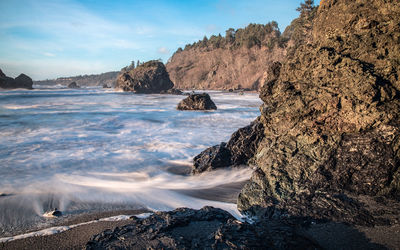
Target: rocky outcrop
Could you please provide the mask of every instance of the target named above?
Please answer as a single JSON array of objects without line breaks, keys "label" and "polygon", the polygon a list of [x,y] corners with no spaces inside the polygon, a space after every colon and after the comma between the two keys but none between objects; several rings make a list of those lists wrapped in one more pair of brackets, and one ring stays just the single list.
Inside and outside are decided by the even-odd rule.
[{"label": "rocky outcrop", "polygon": [[257,118],[253,123],[235,132],[231,137],[228,143],[222,143],[219,145],[214,146],[207,149],[202,152],[193,159],[193,168],[192,173],[199,173],[212,170],[219,168],[224,168],[230,166],[248,165],[256,152],[259,144],[264,137],[263,125]]},{"label": "rocky outcrop", "polygon": [[71,82],[70,85],[69,83],[67,87],[70,88],[76,88],[74,89],[79,88],[81,87],[75,82]]},{"label": "rocky outcrop", "polygon": [[282,221],[270,221],[268,224],[262,223],[249,224],[238,221],[228,213],[220,209],[209,207],[205,207],[199,210],[195,210],[186,208],[179,208],[173,211],[167,212],[157,212],[149,217],[144,219],[133,217],[131,224],[115,229],[114,231],[108,230],[98,235],[93,236],[91,240],[86,245],[86,249],[203,249],[307,249],[321,249],[317,244],[299,232],[292,226]]},{"label": "rocky outcrop", "polygon": [[136,93],[143,93],[147,94],[152,93],[160,93],[168,90],[174,87],[174,85],[170,79],[165,67],[163,63],[158,61],[150,61],[140,65],[135,68],[130,70],[127,72],[123,71],[117,78],[116,88],[124,91],[128,91]]},{"label": "rocky outcrop", "polygon": [[10,77],[7,77],[0,69],[0,88],[8,89],[21,88],[29,89],[33,89],[33,83],[32,79],[28,76],[24,74],[20,74],[19,76],[14,79]]},{"label": "rocky outcrop", "polygon": [[186,98],[179,102],[177,108],[179,110],[216,110],[217,108],[215,104],[207,93],[204,93],[200,94],[191,94]]},{"label": "rocky outcrop", "polygon": [[301,45],[289,59],[280,67],[279,76],[269,81],[261,90],[260,97],[263,101],[260,120],[264,126],[264,137],[254,156],[254,161],[258,167],[250,181],[242,190],[238,200],[238,209],[249,212],[263,208],[275,212],[284,210],[290,215],[308,216],[352,223],[373,225],[378,222],[360,197],[365,196],[371,199],[382,196],[397,202],[400,198],[400,112],[400,83],[399,79],[400,65],[396,59],[400,57],[400,5],[398,1],[387,1],[381,0],[364,2],[339,0],[324,0],[319,8],[312,31],[312,41]]}]

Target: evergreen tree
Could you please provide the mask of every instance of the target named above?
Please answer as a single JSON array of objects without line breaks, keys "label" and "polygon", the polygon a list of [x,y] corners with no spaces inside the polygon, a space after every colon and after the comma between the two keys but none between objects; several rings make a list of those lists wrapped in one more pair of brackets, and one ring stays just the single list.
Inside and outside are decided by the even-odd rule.
[{"label": "evergreen tree", "polygon": [[305,2],[300,4],[300,7],[299,7],[295,10],[299,11],[301,16],[309,17],[314,10],[316,8],[314,4],[314,0],[305,0]]}]

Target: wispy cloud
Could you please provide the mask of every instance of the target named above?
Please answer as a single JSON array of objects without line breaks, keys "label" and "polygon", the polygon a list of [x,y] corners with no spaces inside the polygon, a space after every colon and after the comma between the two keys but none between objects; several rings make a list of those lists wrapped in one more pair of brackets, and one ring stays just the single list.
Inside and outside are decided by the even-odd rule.
[{"label": "wispy cloud", "polygon": [[45,52],[42,54],[48,57],[55,57],[56,55],[52,53],[48,52]]},{"label": "wispy cloud", "polygon": [[165,47],[160,47],[157,51],[158,53],[162,54],[166,55],[164,54],[169,54],[169,50]]}]

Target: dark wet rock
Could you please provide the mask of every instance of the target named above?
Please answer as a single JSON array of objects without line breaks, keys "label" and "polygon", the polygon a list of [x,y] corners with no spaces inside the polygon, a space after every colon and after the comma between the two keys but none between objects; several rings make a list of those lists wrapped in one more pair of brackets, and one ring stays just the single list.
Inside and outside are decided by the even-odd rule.
[{"label": "dark wet rock", "polygon": [[19,76],[14,79],[10,77],[7,77],[0,69],[0,88],[8,89],[21,88],[29,89],[33,89],[33,83],[32,79],[28,76],[24,74],[20,74]]},{"label": "dark wet rock", "polygon": [[105,84],[104,83],[102,87],[105,88],[111,88],[109,85]]},{"label": "dark wet rock", "polygon": [[234,165],[244,165],[248,164],[250,159],[253,158],[258,148],[259,144],[264,137],[264,128],[262,123],[257,119],[249,125],[245,127],[241,128],[234,133],[232,135],[226,146],[231,153],[231,163]]},{"label": "dark wet rock", "polygon": [[228,143],[223,143],[209,148],[202,152],[194,158],[193,173],[199,173],[219,168],[223,168],[233,166],[248,165],[250,160],[253,158],[259,144],[264,137],[264,133],[263,124],[257,119],[249,125],[236,131],[231,137]]},{"label": "dark wet rock", "polygon": [[183,93],[182,91],[178,89],[173,88],[165,91],[161,91],[161,94],[167,94],[178,95],[182,95]]},{"label": "dark wet rock", "polygon": [[68,84],[68,88],[80,88],[80,86],[75,82],[70,82],[72,83]]},{"label": "dark wet rock", "polygon": [[289,214],[322,218],[350,223],[371,225],[381,223],[367,208],[366,204],[360,201],[360,196],[376,197],[380,196],[398,201],[400,197],[400,83],[399,78],[400,66],[393,58],[400,56],[400,25],[400,5],[398,1],[391,0],[387,1],[381,0],[364,2],[339,0],[323,0],[318,10],[312,32],[313,38],[308,43],[300,45],[292,56],[287,59],[280,68],[278,77],[265,84],[260,93],[260,97],[263,101],[260,120],[264,127],[264,136],[254,156],[254,162],[258,166],[249,183],[245,185],[238,199],[238,208],[243,211],[255,210],[264,208],[283,209]]},{"label": "dark wet rock", "polygon": [[199,210],[195,210],[187,208],[179,208],[173,211],[167,212],[158,212],[145,219],[140,219],[134,218],[132,224],[117,228],[113,231],[109,230],[94,236],[86,245],[86,249],[203,249],[263,249],[267,248],[278,249],[319,249],[318,245],[305,236],[298,232],[294,226],[280,222],[257,223],[253,224],[243,223],[238,221],[228,213],[220,209],[209,207],[205,207]]},{"label": "dark wet rock", "polygon": [[231,166],[231,154],[230,150],[226,148],[226,143],[221,143],[221,144],[209,148],[202,152],[193,159],[194,164],[192,173],[199,173],[225,167]]},{"label": "dark wet rock", "polygon": [[170,90],[174,85],[170,79],[167,71],[166,70],[165,65],[161,62],[153,60],[140,65],[135,68],[130,70],[127,72],[123,71],[117,78],[116,88],[124,91],[128,91],[136,93],[142,93],[146,94],[155,93],[159,93]]},{"label": "dark wet rock", "polygon": [[217,108],[215,104],[207,93],[202,93],[204,94],[191,94],[180,102],[177,107],[178,110],[216,110]]}]

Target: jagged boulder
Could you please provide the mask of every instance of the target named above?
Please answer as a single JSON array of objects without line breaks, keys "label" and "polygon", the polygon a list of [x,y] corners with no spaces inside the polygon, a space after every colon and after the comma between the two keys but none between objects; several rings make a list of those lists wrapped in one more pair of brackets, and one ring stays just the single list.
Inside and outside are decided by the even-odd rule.
[{"label": "jagged boulder", "polygon": [[195,210],[187,208],[179,208],[173,211],[167,212],[157,212],[149,217],[144,219],[132,218],[132,224],[117,228],[113,231],[109,230],[94,236],[91,239],[86,245],[86,250],[95,249],[267,249],[321,249],[318,245],[308,238],[296,231],[295,227],[280,221],[276,221],[260,224],[256,223],[252,224],[240,222],[225,211],[211,207],[205,207],[199,210]]},{"label": "jagged boulder", "polygon": [[220,145],[216,145],[205,150],[198,155],[193,159],[193,168],[192,173],[200,173],[206,171],[210,171],[215,169],[228,167],[232,165],[231,160],[231,154],[230,150],[226,148],[226,143],[221,143]]},{"label": "jagged boulder", "polygon": [[177,107],[178,110],[216,110],[217,108],[215,104],[207,93],[202,93],[204,94],[191,94],[180,102]]},{"label": "jagged boulder", "polygon": [[258,149],[258,145],[264,137],[263,124],[257,119],[249,125],[240,129],[233,134],[228,142],[208,148],[202,152],[193,159],[193,168],[192,173],[199,173],[212,170],[219,168],[224,168],[232,166],[248,165],[250,160],[251,160]]},{"label": "jagged boulder", "polygon": [[116,88],[125,91],[137,93],[142,93],[146,94],[155,93],[160,93],[164,91],[168,91],[169,89],[173,88],[174,85],[170,79],[167,71],[166,70],[165,65],[161,62],[153,60],[140,65],[135,68],[128,71],[129,72],[124,71],[119,75],[117,79]]},{"label": "jagged boulder", "polygon": [[[250,182],[246,184],[238,198],[238,208],[243,211],[250,211],[256,207],[266,208],[270,207],[284,209],[293,215],[312,216],[318,214],[327,219],[362,224],[363,212],[366,207],[364,203],[360,201],[362,196],[373,197],[384,196],[395,201],[400,200],[400,83],[399,79],[400,65],[394,58],[398,58],[400,51],[400,25],[400,2],[393,0],[360,1],[326,0],[321,3],[314,24],[312,41],[298,47],[293,56],[287,59],[280,69],[279,77],[267,83],[259,94],[264,103],[260,108],[261,116],[260,121],[264,124],[265,135],[254,156],[254,161],[259,168],[253,175]],[[344,203],[337,199],[342,194],[352,198],[351,202]],[[358,204],[360,209],[350,209]],[[354,221],[356,217],[362,219]]]},{"label": "jagged boulder", "polygon": [[20,74],[19,76],[14,79],[10,77],[7,77],[0,69],[0,88],[9,89],[18,88],[33,89],[33,83],[32,79],[28,76],[24,74]]},{"label": "jagged boulder", "polygon": [[69,83],[67,87],[70,88],[76,88],[74,89],[79,88],[81,87],[75,82],[71,82],[70,85]]}]

